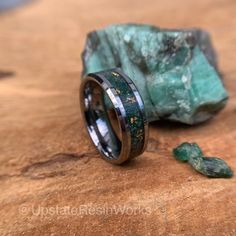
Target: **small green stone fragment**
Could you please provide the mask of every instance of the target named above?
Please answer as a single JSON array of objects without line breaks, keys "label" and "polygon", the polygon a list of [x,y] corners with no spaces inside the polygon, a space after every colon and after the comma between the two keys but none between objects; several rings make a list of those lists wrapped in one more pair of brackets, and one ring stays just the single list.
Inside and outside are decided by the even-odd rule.
[{"label": "small green stone fragment", "polygon": [[203,156],[203,154],[200,148],[196,143],[191,143],[185,142],[183,143],[174,149],[173,148],[173,153],[175,158],[180,161],[186,162],[191,158],[196,157]]},{"label": "small green stone fragment", "polygon": [[187,162],[197,171],[206,176],[216,178],[229,178],[233,176],[233,172],[231,169],[224,160],[221,159],[216,157],[204,157],[203,154],[202,150],[200,148],[196,143],[191,143],[185,142],[173,149],[173,154],[175,158],[176,159],[183,162]]},{"label": "small green stone fragment", "polygon": [[188,162],[195,170],[209,177],[218,178],[229,178],[233,176],[233,172],[229,166],[227,165],[225,161],[219,158],[213,157],[192,157],[194,158],[190,158]]}]

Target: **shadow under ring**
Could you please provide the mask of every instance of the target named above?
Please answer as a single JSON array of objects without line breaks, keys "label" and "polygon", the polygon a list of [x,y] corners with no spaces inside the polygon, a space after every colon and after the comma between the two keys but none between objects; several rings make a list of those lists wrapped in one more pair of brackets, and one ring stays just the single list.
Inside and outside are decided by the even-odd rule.
[{"label": "shadow under ring", "polygon": [[94,144],[105,160],[115,164],[120,164],[128,160],[141,155],[146,148],[148,136],[148,124],[145,113],[143,101],[136,87],[130,78],[127,77],[119,68],[88,74],[84,79],[81,85],[80,92],[81,111],[90,137]]}]

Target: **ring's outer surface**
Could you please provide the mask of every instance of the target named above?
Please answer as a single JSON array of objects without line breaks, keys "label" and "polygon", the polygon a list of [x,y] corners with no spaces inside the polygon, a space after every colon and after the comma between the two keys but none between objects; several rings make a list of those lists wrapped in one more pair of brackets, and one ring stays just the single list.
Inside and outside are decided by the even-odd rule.
[{"label": "ring's outer surface", "polygon": [[93,142],[105,160],[115,164],[120,164],[141,154],[142,154],[146,147],[148,136],[148,124],[145,114],[144,105],[139,93],[131,79],[126,76],[119,68],[88,74],[81,84],[80,93],[81,109],[88,132]]}]

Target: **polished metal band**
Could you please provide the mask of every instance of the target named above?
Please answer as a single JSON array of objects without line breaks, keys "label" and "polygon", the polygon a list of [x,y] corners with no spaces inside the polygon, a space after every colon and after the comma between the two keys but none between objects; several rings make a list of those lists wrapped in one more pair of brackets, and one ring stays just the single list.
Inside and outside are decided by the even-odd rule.
[{"label": "polished metal band", "polygon": [[146,147],[148,136],[148,125],[145,113],[143,101],[137,89],[131,80],[119,69],[112,69],[110,70],[88,74],[83,81],[81,85],[81,109],[88,132],[93,142],[106,161],[116,164],[121,164],[127,160],[142,154]]}]

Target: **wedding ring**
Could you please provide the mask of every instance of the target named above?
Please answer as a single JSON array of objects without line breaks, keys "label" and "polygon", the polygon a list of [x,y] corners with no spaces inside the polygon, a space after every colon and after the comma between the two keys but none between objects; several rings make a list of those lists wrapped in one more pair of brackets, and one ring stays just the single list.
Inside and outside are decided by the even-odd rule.
[{"label": "wedding ring", "polygon": [[142,154],[146,147],[148,136],[148,125],[145,113],[144,104],[142,99],[136,87],[130,78],[123,73],[120,69],[113,69],[89,74],[83,79],[80,90],[80,94],[81,110],[89,136],[104,159],[115,164],[120,164],[126,161]]}]

